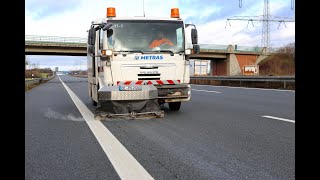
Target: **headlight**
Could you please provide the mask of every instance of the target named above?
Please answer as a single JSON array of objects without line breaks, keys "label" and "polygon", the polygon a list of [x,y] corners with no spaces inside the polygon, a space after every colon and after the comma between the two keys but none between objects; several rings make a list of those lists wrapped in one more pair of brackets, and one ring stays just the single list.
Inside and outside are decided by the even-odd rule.
[{"label": "headlight", "polygon": [[108,49],[106,50],[102,50],[102,55],[111,56],[113,52],[111,51],[113,50]]},{"label": "headlight", "polygon": [[190,55],[191,53],[191,49],[186,49],[185,51],[185,55]]}]

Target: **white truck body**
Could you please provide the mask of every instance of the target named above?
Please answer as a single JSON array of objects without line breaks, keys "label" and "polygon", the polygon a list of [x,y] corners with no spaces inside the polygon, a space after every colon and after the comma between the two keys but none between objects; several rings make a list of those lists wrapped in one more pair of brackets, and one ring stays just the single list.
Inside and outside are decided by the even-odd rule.
[{"label": "white truck body", "polygon": [[[88,36],[88,80],[89,94],[95,105],[106,99],[112,101],[119,100],[142,100],[142,96],[146,99],[151,99],[156,98],[159,104],[169,103],[170,109],[175,110],[179,110],[181,102],[190,100],[191,95],[189,67],[190,66],[188,58],[190,54],[191,50],[186,48],[185,24],[181,18],[164,18],[130,17],[109,17],[95,20],[91,26],[92,31]],[[168,44],[154,48],[150,48],[150,44],[160,30],[174,45],[169,47]],[[154,89],[148,86],[154,86],[157,90],[157,96],[151,95]],[[113,25],[106,30],[102,28],[108,24]],[[108,91],[109,94],[102,95],[103,91]],[[94,43],[90,42],[90,36],[94,39]],[[140,92],[142,89],[146,90],[144,95]],[[144,88],[147,88],[149,92]]]}]

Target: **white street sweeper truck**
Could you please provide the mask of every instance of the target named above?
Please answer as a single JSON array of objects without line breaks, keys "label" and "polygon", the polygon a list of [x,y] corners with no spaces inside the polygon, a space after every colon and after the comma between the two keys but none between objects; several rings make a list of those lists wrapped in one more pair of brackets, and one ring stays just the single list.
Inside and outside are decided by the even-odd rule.
[{"label": "white street sweeper truck", "polygon": [[[191,96],[189,68],[189,58],[192,53],[198,54],[200,49],[197,43],[197,31],[195,25],[191,24],[185,24],[180,17],[179,8],[172,8],[170,17],[159,18],[141,17],[117,17],[115,8],[109,7],[105,18],[98,19],[93,21],[88,32],[87,56],[88,68],[88,83],[89,95],[92,99],[93,104],[96,106],[95,119],[105,118],[124,117],[134,118],[145,117],[164,117],[164,112],[159,106],[167,102],[171,111],[179,111],[182,102],[189,101]],[[191,27],[191,34],[192,48],[187,48],[187,45],[185,32],[187,27]]]}]

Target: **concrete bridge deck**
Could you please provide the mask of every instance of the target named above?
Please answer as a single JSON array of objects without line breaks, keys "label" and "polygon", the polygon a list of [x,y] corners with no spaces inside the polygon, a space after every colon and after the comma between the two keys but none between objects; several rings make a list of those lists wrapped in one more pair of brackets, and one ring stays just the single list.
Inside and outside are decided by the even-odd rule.
[{"label": "concrete bridge deck", "polygon": [[[205,44],[200,44],[200,54],[191,54],[190,59],[194,59],[211,60],[211,67],[215,67],[216,71],[212,70],[213,74],[210,75],[237,75],[241,74],[243,66],[247,65],[251,65],[258,64],[262,60],[267,57],[278,49],[270,49],[258,47],[231,45]],[[69,37],[45,36],[39,36],[25,35],[25,55],[50,55],[73,56],[87,56],[87,38]],[[192,44],[188,44],[187,48],[192,48]]]},{"label": "concrete bridge deck", "polygon": [[[86,46],[87,38],[73,37],[44,36],[40,36],[26,35],[25,38],[25,51],[26,55],[59,55],[82,56],[86,56]],[[236,48],[231,45],[207,44],[200,44],[200,53],[198,54],[191,55],[191,58],[196,59],[223,59],[227,58],[227,54],[233,53],[238,54],[255,54],[259,55],[267,53],[267,49],[259,47],[241,46],[236,46]],[[188,44],[188,48],[191,48],[193,46],[190,44]],[[268,52],[271,54],[274,50]]]}]

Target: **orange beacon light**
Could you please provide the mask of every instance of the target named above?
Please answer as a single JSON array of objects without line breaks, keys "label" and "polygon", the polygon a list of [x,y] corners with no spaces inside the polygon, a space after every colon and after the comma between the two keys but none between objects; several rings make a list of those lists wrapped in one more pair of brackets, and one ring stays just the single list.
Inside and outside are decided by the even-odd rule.
[{"label": "orange beacon light", "polygon": [[107,17],[116,17],[116,12],[114,7],[108,7],[107,10]]},{"label": "orange beacon light", "polygon": [[179,12],[179,8],[172,8],[171,11],[171,18],[179,18],[180,17]]}]

